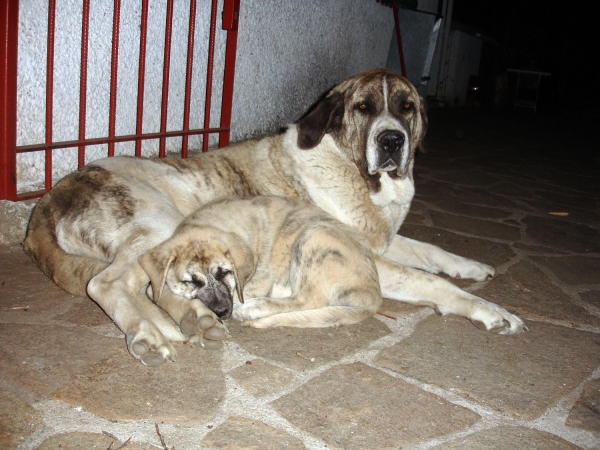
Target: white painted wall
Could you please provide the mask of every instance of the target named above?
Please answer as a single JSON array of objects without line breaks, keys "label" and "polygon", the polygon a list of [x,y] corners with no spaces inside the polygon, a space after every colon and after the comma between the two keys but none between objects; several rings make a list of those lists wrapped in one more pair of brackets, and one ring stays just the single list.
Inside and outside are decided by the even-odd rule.
[{"label": "white painted wall", "polygon": [[[369,68],[385,66],[394,23],[392,10],[371,0],[319,0],[241,0],[232,128],[232,141],[272,131],[297,119],[322,93],[341,80]],[[45,118],[46,38],[47,4],[36,0],[21,0],[20,13],[18,85],[18,145],[39,143],[45,140]],[[81,0],[57,0],[54,114],[54,140],[75,140],[78,136]],[[108,120],[112,16],[113,0],[96,0],[91,3],[89,48],[88,103],[86,137],[107,136]],[[116,127],[117,135],[135,133],[139,40],[140,2],[122,1],[119,59],[118,109]],[[150,7],[147,52],[144,117],[144,132],[159,132],[166,0],[151,0]],[[168,129],[179,129],[182,123],[185,76],[189,1],[175,1],[169,97]],[[196,43],[191,122],[191,127],[202,127],[210,9],[209,1],[199,1],[196,25]],[[18,155],[19,192],[40,188],[43,183],[43,155],[31,153]],[[219,12],[218,20],[213,91],[218,95],[221,91],[225,38]],[[76,168],[76,149],[67,149],[54,152],[54,182]],[[86,162],[106,156],[106,145],[87,150]],[[213,101],[210,126],[217,126],[220,118],[220,101]],[[143,155],[157,155],[158,141],[146,141]],[[116,154],[133,154],[133,143],[116,144]],[[178,151],[180,144],[179,137],[167,140],[167,150]],[[199,145],[199,138],[191,138],[190,145]]]},{"label": "white painted wall", "polygon": [[[440,38],[434,56],[430,73],[431,77],[427,85],[426,95],[435,98],[447,106],[463,106],[466,98],[469,78],[473,75],[478,75],[481,56],[482,40],[477,37],[458,30],[451,30],[448,41],[448,48],[446,54],[442,54]],[[438,79],[440,63],[445,65],[444,76],[442,80]]]},{"label": "white painted wall", "polygon": [[482,44],[482,40],[474,36],[458,30],[452,30],[450,35],[449,52],[447,61],[448,67],[446,74],[445,86],[443,90],[442,98],[446,104],[454,106],[463,106],[467,95],[468,82],[471,75],[479,75],[479,69]]}]

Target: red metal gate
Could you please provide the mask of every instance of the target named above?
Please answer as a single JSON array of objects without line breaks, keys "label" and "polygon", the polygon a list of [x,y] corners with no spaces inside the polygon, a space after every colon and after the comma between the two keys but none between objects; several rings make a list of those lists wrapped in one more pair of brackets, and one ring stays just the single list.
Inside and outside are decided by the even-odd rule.
[{"label": "red metal gate", "polygon": [[[206,85],[204,123],[203,128],[190,129],[190,109],[192,86],[194,36],[197,0],[190,0],[189,24],[183,122],[181,130],[167,131],[167,114],[170,72],[171,37],[173,20],[173,0],[167,0],[160,129],[157,133],[142,133],[142,121],[144,105],[144,86],[149,0],[141,0],[140,44],[137,95],[136,133],[132,135],[119,135],[115,134],[121,0],[114,0],[112,36],[112,53],[110,75],[109,129],[107,137],[86,139],[86,123],[88,55],[88,43],[90,0],[83,0],[83,15],[82,19],[79,121],[79,135],[77,140],[57,142],[53,140],[52,118],[53,114],[54,59],[56,0],[48,0],[48,30],[46,84],[45,142],[32,145],[17,146],[17,81],[19,0],[0,0],[0,38],[2,42],[0,50],[0,160],[0,199],[23,200],[39,197],[52,187],[52,150],[60,148],[78,148],[78,167],[85,165],[85,150],[88,145],[108,144],[108,156],[113,156],[116,142],[135,141],[135,155],[140,157],[142,140],[159,139],[159,157],[165,157],[165,144],[168,137],[182,137],[181,155],[185,158],[188,152],[188,137],[192,135],[203,135],[202,151],[208,151],[208,134],[219,134],[219,148],[228,145],[229,141],[240,0],[224,0],[222,16],[222,28],[227,31],[220,124],[219,128],[210,128],[214,59],[215,34],[217,21],[217,0],[212,0]],[[45,190],[17,194],[17,154],[27,152],[45,152]]]}]

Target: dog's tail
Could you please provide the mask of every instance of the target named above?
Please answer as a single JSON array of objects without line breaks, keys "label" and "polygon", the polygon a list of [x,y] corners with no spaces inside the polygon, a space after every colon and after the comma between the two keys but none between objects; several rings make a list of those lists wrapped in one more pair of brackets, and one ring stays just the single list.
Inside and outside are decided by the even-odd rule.
[{"label": "dog's tail", "polygon": [[254,320],[244,321],[243,324],[249,326],[257,328],[269,328],[283,326],[305,328],[318,328],[354,324],[373,316],[375,312],[371,308],[347,306],[327,306],[322,308],[300,311],[296,311],[280,313]]},{"label": "dog's tail", "polygon": [[89,280],[102,271],[109,264],[97,259],[79,255],[70,254],[64,251],[58,244],[56,234],[56,219],[60,214],[60,208],[53,204],[52,190],[38,202],[32,213],[27,230],[27,235],[23,245],[25,251],[35,262],[45,275],[51,279],[60,287],[74,295],[81,296],[87,296],[86,289]]}]

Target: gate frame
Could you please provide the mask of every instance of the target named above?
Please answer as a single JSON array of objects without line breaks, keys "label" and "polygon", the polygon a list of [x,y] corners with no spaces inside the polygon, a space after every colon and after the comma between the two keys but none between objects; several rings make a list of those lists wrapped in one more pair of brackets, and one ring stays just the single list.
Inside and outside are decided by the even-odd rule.
[{"label": "gate frame", "polygon": [[[166,131],[171,36],[174,0],[168,0],[165,31],[165,49],[163,55],[163,93],[161,103],[161,124],[159,133],[142,133],[142,122],[145,68],[148,0],[142,0],[142,9],[136,128],[136,134],[115,136],[117,82],[118,76],[118,48],[120,8],[121,0],[114,0],[109,119],[108,137],[85,139],[86,93],[88,60],[87,55],[90,0],[84,0],[82,19],[82,31],[80,89],[79,138],[73,141],[54,142],[52,138],[52,114],[54,63],[54,25],[57,0],[48,0],[48,36],[46,84],[46,138],[44,143],[22,146],[17,146],[17,74],[18,52],[19,0],[0,0],[0,79],[0,200],[21,201],[40,197],[52,187],[52,149],[79,147],[78,168],[84,167],[85,147],[91,145],[108,144],[108,156],[113,156],[115,142],[135,141],[135,156],[141,156],[141,140],[160,139],[159,157],[165,158],[166,137],[182,137],[182,158],[188,158],[188,136],[193,135],[204,135],[202,151],[208,151],[208,134],[219,133],[218,148],[229,145],[239,17],[240,0],[224,0],[222,15],[222,29],[227,31],[220,124],[218,128],[210,128],[214,51],[218,0],[212,0],[205,104],[204,127],[200,129],[189,129],[195,21],[197,0],[190,0],[190,20],[188,38],[183,130]],[[17,194],[17,153],[45,151],[45,190]]]}]

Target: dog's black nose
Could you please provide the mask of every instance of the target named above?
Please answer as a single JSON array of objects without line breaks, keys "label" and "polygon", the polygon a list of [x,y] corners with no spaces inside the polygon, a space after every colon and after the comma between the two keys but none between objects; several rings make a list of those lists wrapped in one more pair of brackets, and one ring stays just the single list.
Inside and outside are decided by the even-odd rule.
[{"label": "dog's black nose", "polygon": [[394,153],[401,150],[404,144],[405,138],[404,134],[394,131],[383,131],[377,138],[378,143],[380,144],[383,150],[390,153]]},{"label": "dog's black nose", "polygon": [[232,310],[229,307],[225,306],[227,307],[216,308],[214,311],[217,316],[221,319],[225,320],[230,318],[232,314]]}]

